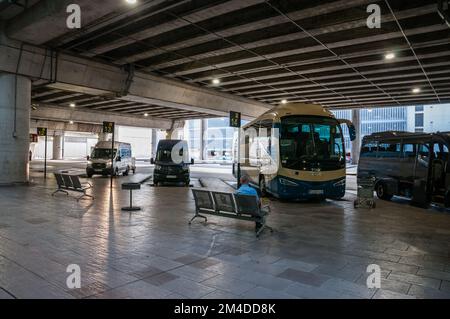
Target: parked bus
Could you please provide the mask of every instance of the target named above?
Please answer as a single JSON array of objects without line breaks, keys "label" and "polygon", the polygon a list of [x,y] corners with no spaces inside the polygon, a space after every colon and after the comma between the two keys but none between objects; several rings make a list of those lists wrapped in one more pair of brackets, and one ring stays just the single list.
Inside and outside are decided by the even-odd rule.
[{"label": "parked bus", "polygon": [[[278,198],[289,200],[301,200],[313,198],[329,198],[338,199],[344,197],[346,182],[346,155],[342,128],[340,124],[347,123],[352,140],[356,134],[353,126],[349,120],[337,120],[332,113],[319,105],[309,104],[292,103],[278,106],[243,127],[243,131],[240,140],[240,160],[241,174],[246,174],[251,178],[251,182],[254,186],[258,187],[262,194],[269,193]],[[238,147],[234,146],[234,158],[237,159]],[[237,177],[237,166],[235,162],[233,173]]]},{"label": "parked bus", "polygon": [[374,176],[376,181],[375,190],[377,195],[380,199],[389,200],[395,195],[411,198],[413,202],[425,206],[433,202],[450,208],[450,171],[449,162],[450,132],[428,134],[424,133],[415,133],[388,131],[365,136],[362,143],[358,168],[358,177]]}]

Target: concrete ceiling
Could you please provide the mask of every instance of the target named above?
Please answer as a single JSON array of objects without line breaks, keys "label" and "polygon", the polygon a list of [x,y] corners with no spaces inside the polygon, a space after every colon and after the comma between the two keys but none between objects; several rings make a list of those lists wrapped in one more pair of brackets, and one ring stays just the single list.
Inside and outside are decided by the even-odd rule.
[{"label": "concrete ceiling", "polygon": [[[108,5],[92,7],[94,2],[81,0],[80,6],[90,6],[88,21],[81,31],[64,32],[57,30],[48,34],[41,32],[32,38],[34,42],[60,51],[123,67],[132,63],[138,72],[147,72],[274,105],[285,99],[291,102],[313,102],[332,108],[346,108],[445,103],[450,101],[450,27],[441,20],[437,12],[437,1],[417,0],[339,0],[335,1],[313,0],[243,0],[139,1],[136,6],[124,6],[124,0],[107,1]],[[146,104],[130,102],[40,88],[33,91],[34,101],[62,105],[74,102],[84,107],[102,110],[139,114],[146,112],[172,119],[201,117],[206,114],[165,109]],[[20,39],[20,27],[30,27],[24,18],[30,15],[32,7],[8,21],[8,34]],[[374,3],[381,6],[381,29],[367,28],[367,6]],[[395,53],[395,59],[385,60],[385,53]],[[12,9],[2,4],[0,14]],[[212,85],[212,79],[220,79],[220,85]],[[419,88],[421,92],[413,93],[412,88]],[[48,1],[41,0],[34,8]]]}]

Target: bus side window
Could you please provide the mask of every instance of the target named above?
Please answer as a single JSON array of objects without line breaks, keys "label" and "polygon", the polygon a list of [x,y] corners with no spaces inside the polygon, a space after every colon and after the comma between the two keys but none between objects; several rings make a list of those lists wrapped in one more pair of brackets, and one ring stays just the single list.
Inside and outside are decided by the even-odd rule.
[{"label": "bus side window", "polygon": [[378,157],[383,158],[396,158],[400,157],[401,149],[401,147],[399,143],[383,143],[378,145]]},{"label": "bus side window", "polygon": [[434,150],[434,158],[440,160],[444,161],[444,162],[448,161],[448,155],[449,151],[447,146],[443,144],[439,143],[436,143],[435,142],[433,152]]},{"label": "bus side window", "polygon": [[415,158],[416,154],[416,146],[415,144],[407,143],[408,144],[403,144],[403,158],[407,158],[411,159]]},{"label": "bus side window", "polygon": [[423,166],[428,167],[430,156],[430,150],[428,145],[422,144],[419,146],[418,155],[418,160]]},{"label": "bus side window", "polygon": [[366,143],[362,146],[361,151],[361,157],[376,157],[377,150],[377,146],[376,143]]}]

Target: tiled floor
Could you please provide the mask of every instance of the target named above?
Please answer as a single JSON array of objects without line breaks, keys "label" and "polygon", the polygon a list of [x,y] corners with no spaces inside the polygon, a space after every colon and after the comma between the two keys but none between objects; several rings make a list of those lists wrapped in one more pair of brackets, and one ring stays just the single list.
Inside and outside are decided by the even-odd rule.
[{"label": "tiled floor", "polygon": [[[33,187],[0,188],[0,298],[412,298],[450,298],[450,213],[412,207],[406,201],[380,202],[375,210],[354,210],[352,202],[354,195],[350,192],[343,201],[328,201],[324,203],[289,203],[273,201],[269,224],[275,228],[275,234],[265,233],[258,241],[254,235],[254,225],[244,221],[211,217],[206,225],[199,220],[188,226],[188,220],[193,215],[194,205],[189,188],[151,187],[145,184],[134,196],[135,203],[143,208],[141,212],[125,213],[119,208],[128,204],[128,193],[121,190],[117,180],[111,194],[107,179],[93,178],[96,200],[77,203],[73,196],[68,198],[64,195],[51,196],[55,183],[51,177],[46,183],[40,178]],[[73,290],[67,287],[67,265],[76,264],[81,267],[82,288]],[[366,285],[368,264],[378,264],[381,269],[381,289],[368,289]]]}]

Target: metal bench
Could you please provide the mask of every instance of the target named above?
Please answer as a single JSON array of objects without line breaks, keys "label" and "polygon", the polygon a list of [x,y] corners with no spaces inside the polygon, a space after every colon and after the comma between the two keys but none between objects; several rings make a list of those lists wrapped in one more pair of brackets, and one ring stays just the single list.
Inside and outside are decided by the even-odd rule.
[{"label": "metal bench", "polygon": [[270,206],[260,207],[260,206],[255,196],[247,195],[236,195],[231,193],[208,191],[209,190],[191,189],[194,197],[196,209],[194,217],[189,222],[190,225],[194,219],[198,217],[203,218],[207,223],[207,217],[201,214],[206,214],[243,220],[255,222],[255,227],[256,237],[258,237],[266,227],[273,233],[273,229],[266,224],[266,218],[270,211]]},{"label": "metal bench", "polygon": [[94,197],[85,192],[93,187],[90,183],[81,183],[81,182],[78,176],[58,173],[54,173],[55,178],[57,182],[58,188],[55,192],[52,193],[52,196],[59,192],[66,193],[64,194],[69,195],[68,191],[72,191],[82,193],[84,194],[76,199],[78,201],[84,197],[88,197],[94,199]]}]

